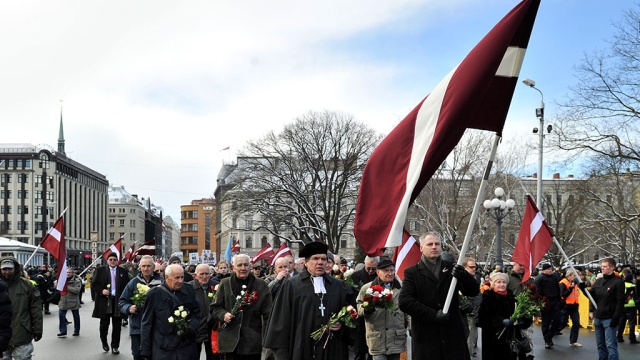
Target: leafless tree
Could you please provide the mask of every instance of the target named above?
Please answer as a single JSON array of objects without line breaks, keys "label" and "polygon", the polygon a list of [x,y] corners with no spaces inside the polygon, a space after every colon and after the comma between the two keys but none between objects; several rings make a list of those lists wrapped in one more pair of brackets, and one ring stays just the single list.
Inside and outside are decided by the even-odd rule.
[{"label": "leafless tree", "polygon": [[239,180],[234,190],[238,213],[246,216],[261,215],[261,220],[254,228],[265,229],[278,238],[287,240],[298,239],[307,242],[320,239],[327,243],[331,251],[337,253],[341,247],[340,240],[347,236],[352,236],[352,229],[359,184],[366,161],[381,138],[376,132],[350,115],[338,112],[326,111],[305,113],[279,132],[271,132],[260,139],[248,142],[238,159]]}]

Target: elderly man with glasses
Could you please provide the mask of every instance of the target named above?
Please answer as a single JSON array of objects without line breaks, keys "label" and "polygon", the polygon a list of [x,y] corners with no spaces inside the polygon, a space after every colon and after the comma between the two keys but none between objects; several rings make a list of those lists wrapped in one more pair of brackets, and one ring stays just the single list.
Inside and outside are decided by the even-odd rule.
[{"label": "elderly man with glasses", "polygon": [[[365,267],[362,269],[353,273],[351,278],[357,288],[353,295],[357,297],[359,289],[361,289],[363,285],[371,282],[377,278],[376,270],[380,259],[379,257],[372,257],[366,256],[364,263]],[[355,354],[355,360],[359,360],[372,359],[368,352],[368,348],[366,340],[366,334],[365,321],[364,317],[359,317],[356,321],[356,330],[351,332],[354,333],[353,349]],[[356,304],[352,300],[351,303]]]}]

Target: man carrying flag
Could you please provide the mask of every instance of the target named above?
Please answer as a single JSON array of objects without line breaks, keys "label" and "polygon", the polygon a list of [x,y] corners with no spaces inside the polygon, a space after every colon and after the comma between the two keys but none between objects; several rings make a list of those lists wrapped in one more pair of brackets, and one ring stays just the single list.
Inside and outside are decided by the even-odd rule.
[{"label": "man carrying flag", "polygon": [[15,258],[11,257],[4,257],[0,259],[0,265],[2,276],[2,280],[6,283],[13,310],[11,322],[12,334],[8,349],[3,354],[3,359],[30,359],[34,350],[32,340],[38,341],[42,338],[43,330],[43,318],[41,300],[38,289],[28,280],[21,276],[23,271],[21,266]]}]

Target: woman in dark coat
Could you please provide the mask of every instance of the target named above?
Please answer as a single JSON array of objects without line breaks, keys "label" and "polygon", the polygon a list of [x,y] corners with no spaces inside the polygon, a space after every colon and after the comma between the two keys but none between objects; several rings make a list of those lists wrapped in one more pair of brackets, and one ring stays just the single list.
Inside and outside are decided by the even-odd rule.
[{"label": "woman in dark coat", "polygon": [[491,288],[483,293],[482,300],[478,314],[479,318],[480,327],[482,327],[482,359],[504,359],[513,360],[526,358],[526,353],[516,354],[511,352],[510,343],[514,333],[517,339],[522,339],[521,329],[528,328],[531,324],[532,319],[520,319],[514,323],[510,318],[515,309],[516,301],[514,296],[511,290],[507,289],[509,278],[508,274],[495,272],[490,275]]}]

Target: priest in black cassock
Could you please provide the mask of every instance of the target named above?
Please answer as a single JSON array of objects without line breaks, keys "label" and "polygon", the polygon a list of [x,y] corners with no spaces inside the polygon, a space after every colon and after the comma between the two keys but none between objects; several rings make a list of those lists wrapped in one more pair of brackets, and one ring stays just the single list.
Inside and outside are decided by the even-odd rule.
[{"label": "priest in black cassock", "polygon": [[325,269],[328,249],[327,245],[321,242],[310,242],[300,252],[298,257],[306,259],[305,269],[298,274],[283,283],[274,302],[263,346],[273,350],[276,360],[347,360],[345,344],[341,338],[343,326],[340,322],[331,328],[331,336],[327,342],[326,334],[317,342],[310,337],[312,332],[327,324],[331,315],[338,312],[348,304],[347,289],[343,282],[326,274]]}]

